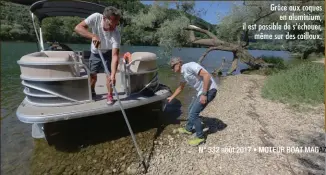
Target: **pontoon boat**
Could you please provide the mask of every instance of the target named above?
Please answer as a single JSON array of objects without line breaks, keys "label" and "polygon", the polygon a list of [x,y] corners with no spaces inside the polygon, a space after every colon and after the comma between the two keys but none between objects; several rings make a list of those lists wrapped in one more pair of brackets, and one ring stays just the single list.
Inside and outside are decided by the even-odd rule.
[{"label": "pontoon boat", "polygon": [[[98,74],[98,80],[95,88],[98,98],[92,99],[90,84],[90,72],[88,66],[89,51],[50,51],[44,50],[44,46],[42,32],[42,20],[48,17],[63,16],[76,16],[85,18],[95,12],[103,13],[105,6],[93,3],[81,1],[54,1],[42,0],[31,5],[30,10],[36,34],[40,48],[40,51],[32,53],[22,56],[18,63],[20,67],[22,84],[24,87],[25,98],[18,108],[16,113],[19,120],[26,123],[33,123],[32,134],[34,138],[45,138],[43,124],[53,122],[91,116],[119,111],[120,109],[118,102],[111,105],[106,105],[106,96],[107,92],[104,72]],[[165,99],[172,94],[168,87],[160,84],[158,77],[157,57],[154,53],[146,52],[133,52],[131,63],[126,63],[124,59],[120,59],[118,69],[116,76],[116,87],[124,109],[133,108],[152,103],[161,102],[163,106]],[[35,23],[35,17],[39,19],[40,25],[37,31]],[[152,94],[144,93],[146,91]]]}]

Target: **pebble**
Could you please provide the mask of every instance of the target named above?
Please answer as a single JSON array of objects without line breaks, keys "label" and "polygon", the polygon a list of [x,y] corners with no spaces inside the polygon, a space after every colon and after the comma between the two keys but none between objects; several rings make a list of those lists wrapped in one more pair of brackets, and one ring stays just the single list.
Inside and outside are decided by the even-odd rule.
[{"label": "pebble", "polygon": [[125,160],[125,157],[127,156],[124,156],[120,158],[121,161]]},{"label": "pebble", "polygon": [[133,167],[133,165],[132,165],[128,167],[126,171],[127,174],[132,175],[136,174],[137,172],[137,168]]},{"label": "pebble", "polygon": [[95,156],[96,155],[101,155],[102,154],[102,150],[96,150]]},{"label": "pebble", "polygon": [[122,170],[125,170],[126,164],[123,164],[121,167]]}]

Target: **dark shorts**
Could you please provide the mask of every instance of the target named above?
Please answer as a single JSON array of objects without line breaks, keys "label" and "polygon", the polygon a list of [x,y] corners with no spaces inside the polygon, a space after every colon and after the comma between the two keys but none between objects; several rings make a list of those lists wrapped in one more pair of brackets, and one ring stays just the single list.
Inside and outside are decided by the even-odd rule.
[{"label": "dark shorts", "polygon": [[[99,54],[97,54],[91,53],[89,60],[89,66],[91,74],[100,73],[105,71],[102,61]],[[112,54],[112,50],[110,50],[105,53],[102,53],[102,54],[104,58],[105,63],[110,73],[111,73],[111,68]]]}]

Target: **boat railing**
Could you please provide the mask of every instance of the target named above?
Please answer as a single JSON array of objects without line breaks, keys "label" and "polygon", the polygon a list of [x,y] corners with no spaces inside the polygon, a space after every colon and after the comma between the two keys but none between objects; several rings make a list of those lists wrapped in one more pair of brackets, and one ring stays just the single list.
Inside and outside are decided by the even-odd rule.
[{"label": "boat railing", "polygon": [[[155,86],[154,90],[155,89],[157,89],[159,85],[158,78],[158,68],[153,69],[151,70],[133,71],[131,68],[131,67],[134,63],[144,61],[142,60],[134,60],[127,64],[125,60],[123,58],[122,61],[124,69],[123,68],[123,73],[122,77],[124,78],[124,92],[129,96],[133,93],[133,94],[137,94],[140,93],[149,87]],[[154,73],[154,74],[150,81],[146,84],[144,86],[141,90],[137,91],[138,92],[131,92],[131,76],[134,75],[151,74],[149,73]]]},{"label": "boat railing", "polygon": [[24,58],[16,62],[20,65],[22,83],[25,87],[24,93],[27,97],[27,101],[34,105],[43,106],[55,106],[72,105],[80,103],[92,102],[90,82],[90,71],[87,65],[82,62],[79,57],[72,58],[74,52],[60,53],[64,56],[60,57],[59,51],[54,51],[58,53],[53,53],[52,57],[46,57],[48,51],[44,51],[27,55]]}]

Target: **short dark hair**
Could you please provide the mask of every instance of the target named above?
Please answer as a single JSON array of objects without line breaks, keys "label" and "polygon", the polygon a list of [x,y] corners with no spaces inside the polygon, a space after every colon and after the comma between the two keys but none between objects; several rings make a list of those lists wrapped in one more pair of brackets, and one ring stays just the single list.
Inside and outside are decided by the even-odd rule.
[{"label": "short dark hair", "polygon": [[111,16],[117,16],[121,17],[121,11],[118,9],[112,6],[109,6],[105,8],[103,14],[106,18],[109,18]]}]

